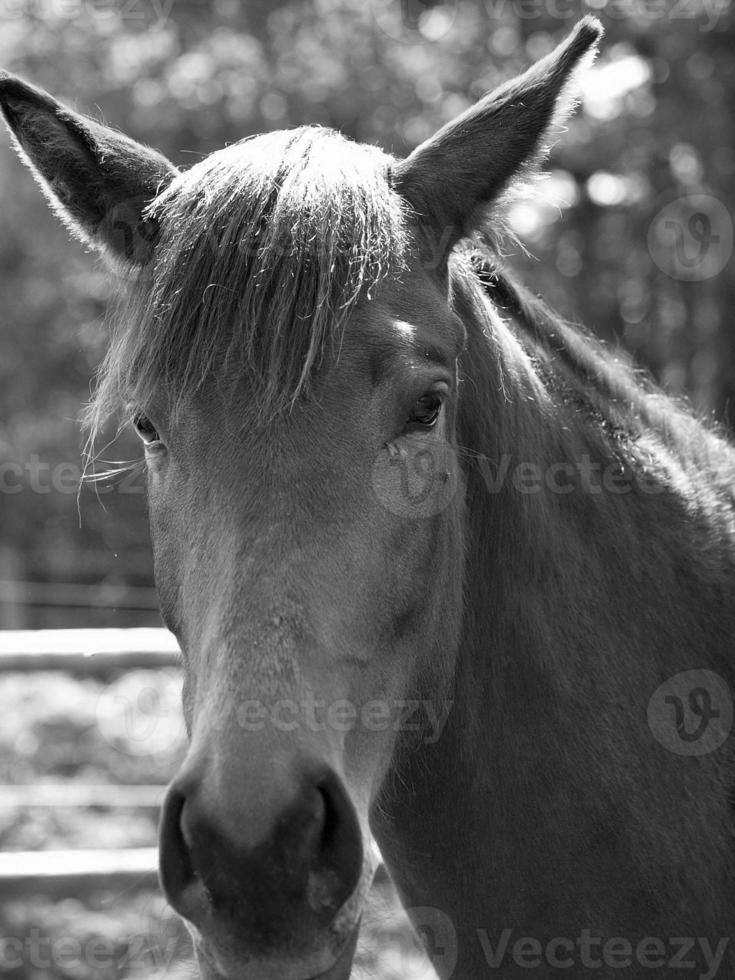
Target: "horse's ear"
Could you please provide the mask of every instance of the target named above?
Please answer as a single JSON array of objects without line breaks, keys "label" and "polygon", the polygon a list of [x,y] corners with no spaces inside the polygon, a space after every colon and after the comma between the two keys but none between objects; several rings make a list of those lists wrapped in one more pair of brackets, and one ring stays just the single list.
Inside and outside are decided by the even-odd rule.
[{"label": "horse's ear", "polygon": [[456,241],[473,230],[479,210],[493,203],[510,182],[536,165],[548,150],[547,143],[551,133],[573,108],[573,84],[578,70],[587,66],[594,57],[603,30],[598,20],[588,16],[581,20],[570,35],[552,52],[521,75],[498,88],[444,127],[392,169],[392,184],[410,206],[430,241],[435,257],[445,258]]},{"label": "horse's ear", "polygon": [[21,157],[32,170],[53,208],[74,234],[91,244],[110,258],[128,266],[143,266],[151,256],[156,236],[155,223],[143,217],[144,208],[177,174],[176,168],[160,154],[63,106],[46,93],[3,71],[0,75],[0,110],[11,132]]}]

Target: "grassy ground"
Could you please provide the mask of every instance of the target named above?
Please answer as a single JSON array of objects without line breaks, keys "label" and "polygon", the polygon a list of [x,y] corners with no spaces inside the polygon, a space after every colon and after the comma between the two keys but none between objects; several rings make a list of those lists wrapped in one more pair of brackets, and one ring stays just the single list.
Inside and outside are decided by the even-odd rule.
[{"label": "grassy ground", "polygon": [[[34,784],[41,782],[120,785],[163,784],[170,779],[185,748],[179,709],[179,681],[174,671],[134,671],[110,683],[59,674],[11,674],[0,677],[0,786]],[[136,978],[179,980],[195,976],[188,934],[168,908],[157,886],[154,867],[144,881],[126,892],[110,889],[52,900],[42,895],[23,898],[0,892],[0,979],[5,980],[132,980]],[[30,808],[7,802],[0,787],[0,851],[100,848],[151,847],[156,843],[157,812],[144,808],[47,806]],[[409,928],[389,884],[376,885],[364,921],[353,977],[386,980],[433,980],[433,975]]]}]

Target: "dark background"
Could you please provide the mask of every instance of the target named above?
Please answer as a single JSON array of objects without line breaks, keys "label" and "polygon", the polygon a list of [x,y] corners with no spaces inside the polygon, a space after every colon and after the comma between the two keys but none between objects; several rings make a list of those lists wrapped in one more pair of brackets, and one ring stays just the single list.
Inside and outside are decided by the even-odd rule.
[{"label": "dark background", "polygon": [[[598,63],[584,82],[585,101],[555,149],[549,165],[552,176],[510,212],[511,223],[530,255],[515,247],[510,258],[530,285],[557,307],[611,342],[623,344],[673,393],[688,393],[698,410],[727,420],[735,384],[735,342],[730,315],[735,302],[731,221],[735,164],[735,18],[730,0],[568,0],[469,0],[441,5],[413,0],[318,0],[312,3],[169,0],[0,0],[0,65],[41,85],[71,105],[161,149],[183,167],[227,142],[260,131],[316,121],[402,155],[484,92],[550,49],[582,14],[593,10],[607,29]],[[106,341],[105,311],[111,289],[100,263],[58,225],[30,176],[3,138],[0,142],[0,626],[140,625],[157,623],[141,479],[128,480],[100,493],[76,487],[82,463],[78,418]],[[136,459],[139,445],[128,436],[109,448],[103,459]]]}]

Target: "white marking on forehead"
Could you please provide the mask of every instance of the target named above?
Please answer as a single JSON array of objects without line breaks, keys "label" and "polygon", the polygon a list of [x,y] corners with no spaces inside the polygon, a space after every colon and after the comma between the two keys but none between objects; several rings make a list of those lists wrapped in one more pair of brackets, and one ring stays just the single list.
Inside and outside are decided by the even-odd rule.
[{"label": "white marking on forehead", "polygon": [[397,319],[393,321],[393,325],[396,332],[407,339],[414,339],[416,332],[416,327],[408,322]]}]

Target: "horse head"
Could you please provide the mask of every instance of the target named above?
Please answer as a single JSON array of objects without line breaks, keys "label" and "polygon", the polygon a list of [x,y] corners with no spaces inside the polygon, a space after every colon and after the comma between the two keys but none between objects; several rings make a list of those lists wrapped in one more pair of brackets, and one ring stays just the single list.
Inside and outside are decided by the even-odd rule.
[{"label": "horse head", "polygon": [[391,810],[386,779],[410,801],[411,785],[399,788],[402,760],[430,750],[448,719],[454,666],[463,635],[466,485],[457,434],[461,411],[458,361],[466,342],[464,324],[451,305],[449,271],[458,242],[478,228],[478,217],[542,154],[550,132],[569,106],[569,83],[600,37],[597,22],[586,18],[558,48],[523,75],[490,94],[401,161],[323,129],[305,128],[243,140],[181,172],[161,155],[61,105],[12,75],[0,79],[0,105],[17,147],[55,210],[73,232],[106,256],[123,283],[126,300],[92,405],[93,425],[122,405],[144,444],[156,581],[164,620],[180,641],[185,679],[183,701],[191,746],[167,793],[160,829],[160,878],[171,905],[188,921],[204,977],[345,978],[349,973],[362,911],[374,871],[370,822],[377,809]]}]

